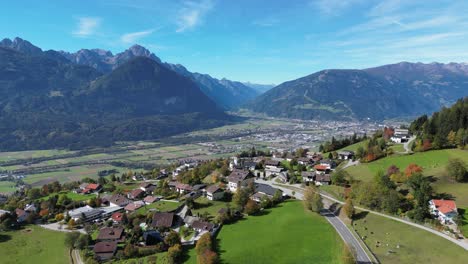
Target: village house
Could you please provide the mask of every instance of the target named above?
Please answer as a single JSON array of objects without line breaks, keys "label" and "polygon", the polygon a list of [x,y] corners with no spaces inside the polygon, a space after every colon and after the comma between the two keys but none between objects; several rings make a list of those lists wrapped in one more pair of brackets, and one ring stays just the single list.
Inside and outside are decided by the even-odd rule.
[{"label": "village house", "polygon": [[324,160],[320,160],[320,164],[321,166],[325,166],[327,168],[325,169],[331,170],[335,168],[336,166],[336,162],[332,160],[328,159],[322,159]]},{"label": "village house", "polygon": [[0,219],[3,215],[8,214],[11,212],[5,210],[0,209]]},{"label": "village house", "polygon": [[18,208],[15,211],[15,213],[17,217],[17,221],[18,223],[22,223],[22,222],[26,221],[26,220],[29,215],[30,214],[22,209]]},{"label": "village house", "polygon": [[329,185],[331,182],[331,178],[330,174],[316,174],[315,180],[315,184],[318,186],[323,185]]},{"label": "village house", "polygon": [[346,150],[342,150],[344,151],[339,151],[338,154],[338,158],[342,160],[350,160],[354,158],[354,152],[352,151]]},{"label": "village house", "polygon": [[124,214],[120,212],[116,212],[112,214],[111,218],[114,223],[118,224],[122,222],[123,215]]},{"label": "village house", "polygon": [[97,220],[101,218],[103,213],[102,210],[96,209],[87,205],[86,206],[78,208],[73,210],[69,210],[67,214],[74,220],[76,221],[80,220],[86,222]]},{"label": "village house", "polygon": [[169,228],[173,226],[174,225],[175,215],[174,213],[164,212],[155,212],[153,216],[151,226],[155,228]]},{"label": "village house", "polygon": [[301,171],[302,181],[302,182],[307,183],[316,181],[315,180],[316,172],[314,171],[303,171],[302,173]]},{"label": "village house", "polygon": [[120,194],[113,194],[109,199],[110,206],[115,206],[124,207],[131,202],[131,201],[124,196]]},{"label": "village house", "polygon": [[434,199],[429,201],[429,203],[430,213],[436,217],[442,224],[455,224],[454,218],[458,215],[457,208],[455,201],[451,200],[440,200]]},{"label": "village house", "polygon": [[410,136],[409,137],[409,133],[408,129],[395,129],[393,135],[390,139],[392,142],[397,143],[403,143],[408,141]]},{"label": "village house", "polygon": [[237,170],[233,170],[235,171],[232,171],[228,178],[228,182],[229,190],[233,192],[237,191],[238,187],[239,188],[245,187],[249,185],[249,183],[254,182],[254,178],[253,174],[249,171]]},{"label": "village house", "polygon": [[207,199],[212,200],[221,200],[224,196],[224,190],[222,189],[217,185],[212,185],[207,188],[206,189],[206,195]]},{"label": "village house", "polygon": [[126,205],[124,209],[127,212],[133,212],[144,206],[146,204],[142,201],[134,201],[136,202],[132,202]]},{"label": "village house", "polygon": [[313,163],[313,161],[309,158],[305,157],[301,157],[297,159],[299,165],[300,164],[306,166],[314,164]]},{"label": "village house", "polygon": [[181,194],[184,194],[192,192],[193,190],[192,186],[188,185],[190,184],[176,183],[175,189],[177,190],[175,191]]},{"label": "village house", "polygon": [[104,242],[99,242],[95,244],[93,251],[94,251],[96,257],[101,261],[103,261],[111,259],[115,254],[117,250],[117,242],[113,241],[102,241]]},{"label": "village house", "polygon": [[270,185],[258,183],[255,183],[254,188],[255,186],[255,193],[249,198],[256,202],[261,202],[262,198],[265,197],[272,199],[276,192],[279,191],[282,193],[282,191],[281,190],[270,186]]},{"label": "village house", "polygon": [[315,165],[314,168],[316,172],[316,174],[322,174],[329,173],[330,171],[329,167],[325,165]]},{"label": "village house", "polygon": [[281,181],[283,183],[287,183],[289,179],[289,173],[286,171],[282,171],[277,175],[277,179]]},{"label": "village house", "polygon": [[159,200],[159,198],[154,196],[149,196],[145,197],[143,201],[148,205],[153,203]]},{"label": "village house", "polygon": [[213,223],[208,222],[199,220],[195,220],[192,224],[191,226],[196,232],[200,233],[209,232],[213,231],[213,230],[215,226]]},{"label": "village house", "polygon": [[151,183],[141,183],[140,185],[140,189],[148,194],[152,194],[154,190],[157,187]]},{"label": "village house", "polygon": [[130,200],[131,199],[135,200],[143,198],[143,197],[145,193],[145,191],[143,191],[143,190],[139,188],[140,189],[136,189],[132,190],[129,194],[128,192],[127,196]]},{"label": "village house", "polygon": [[123,237],[124,229],[121,227],[104,227],[99,230],[99,233],[97,237],[97,241],[112,241],[123,242],[125,239],[124,235]]},{"label": "village house", "polygon": [[90,183],[82,183],[79,187],[79,193],[83,194],[98,193],[102,191],[102,187],[100,184]]}]

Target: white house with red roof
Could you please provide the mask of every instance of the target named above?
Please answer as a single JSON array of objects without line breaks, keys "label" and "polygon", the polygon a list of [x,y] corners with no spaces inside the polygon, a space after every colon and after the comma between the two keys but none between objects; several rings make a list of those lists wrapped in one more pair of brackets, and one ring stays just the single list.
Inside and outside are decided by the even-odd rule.
[{"label": "white house with red roof", "polygon": [[433,199],[429,201],[430,213],[435,216],[436,216],[439,221],[443,224],[455,224],[454,219],[458,214],[456,205],[455,201],[451,200],[441,200]]}]

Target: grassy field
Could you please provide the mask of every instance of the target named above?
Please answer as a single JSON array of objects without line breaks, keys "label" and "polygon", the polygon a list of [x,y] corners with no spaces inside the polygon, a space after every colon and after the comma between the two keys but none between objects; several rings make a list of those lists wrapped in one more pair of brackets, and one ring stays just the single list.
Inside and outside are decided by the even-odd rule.
[{"label": "grassy field", "polygon": [[375,254],[381,263],[387,264],[422,263],[450,263],[452,264],[465,263],[468,258],[468,251],[444,239],[426,231],[418,229],[396,221],[372,214],[366,214],[363,218],[354,221],[353,225],[361,237],[365,236],[364,241]]},{"label": "grassy field", "polygon": [[391,165],[396,165],[402,172],[411,162],[423,167],[424,171],[422,172],[427,176],[433,176],[436,180],[433,185],[435,191],[441,193],[447,193],[453,195],[456,200],[458,205],[464,207],[468,207],[468,183],[456,183],[446,177],[445,168],[450,158],[459,158],[468,163],[468,151],[456,149],[446,149],[417,153],[410,155],[397,155],[384,158],[370,163],[366,163],[356,166],[350,167],[346,169],[357,180],[368,181],[372,180],[377,171],[380,170],[386,171]]},{"label": "grassy field", "polygon": [[95,197],[97,196],[94,194],[78,194],[71,191],[68,192],[63,192],[50,194],[47,196],[41,198],[38,200],[46,200],[50,197],[57,195],[66,194],[67,197],[74,201],[85,201]]},{"label": "grassy field", "polygon": [[468,208],[460,209],[459,207],[459,212],[462,219],[463,225],[461,226],[461,230],[464,236],[467,237],[468,237]]},{"label": "grassy field", "polygon": [[[266,210],[265,215],[255,216],[250,216],[246,219],[230,225],[223,226],[218,236],[221,259],[226,263],[339,263],[343,244],[339,236],[323,217],[311,212],[305,212],[301,202],[294,201],[282,203],[278,208]],[[188,261],[193,264],[193,259]]]},{"label": "grassy field", "polygon": [[13,182],[4,181],[0,181],[0,193],[9,193],[15,191],[16,189]]},{"label": "grassy field", "polygon": [[39,263],[58,264],[69,263],[68,251],[64,245],[65,233],[61,232],[50,231],[34,225],[30,225],[24,229],[17,231],[4,232],[0,233],[0,256],[2,256],[0,262],[4,264],[29,263]]}]

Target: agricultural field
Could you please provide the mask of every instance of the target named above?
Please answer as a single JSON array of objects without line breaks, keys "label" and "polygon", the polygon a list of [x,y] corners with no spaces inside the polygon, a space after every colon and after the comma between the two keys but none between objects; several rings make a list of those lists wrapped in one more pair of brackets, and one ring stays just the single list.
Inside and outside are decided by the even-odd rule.
[{"label": "agricultural field", "polygon": [[[264,215],[250,216],[233,224],[223,226],[218,236],[219,252],[224,263],[340,263],[343,243],[339,236],[323,217],[317,214],[305,211],[301,202],[297,201],[291,201],[281,204],[276,208],[265,210]],[[188,263],[195,263],[192,259]]]},{"label": "agricultural field", "polygon": [[450,264],[466,263],[468,256],[468,251],[444,239],[426,231],[389,219],[377,215],[367,214],[361,212],[358,216],[358,219],[353,222],[353,227],[361,237],[365,237],[364,241],[371,250],[377,257],[381,263],[388,264],[421,263],[452,263]]},{"label": "agricultural field", "polygon": [[7,152],[0,152],[0,162],[4,162],[19,159],[25,159],[43,157],[51,157],[51,156],[67,154],[74,153],[74,151],[73,151],[53,149],[51,150],[33,150],[29,151]]},{"label": "agricultural field", "polygon": [[35,225],[29,225],[20,230],[16,231],[2,232],[0,235],[0,256],[2,256],[0,262],[6,264],[29,263],[41,263],[58,264],[69,263],[69,258],[68,251],[64,244],[65,237],[65,233],[47,230]]},{"label": "agricultural field", "polygon": [[5,181],[0,181],[0,193],[10,193],[16,190],[15,184],[13,182]]},{"label": "agricultural field", "polygon": [[85,201],[98,196],[95,194],[81,194],[75,193],[71,191],[67,191],[63,192],[50,194],[48,196],[42,197],[39,200],[41,201],[49,199],[49,197],[54,197],[52,196],[64,194],[70,199],[74,201]]}]

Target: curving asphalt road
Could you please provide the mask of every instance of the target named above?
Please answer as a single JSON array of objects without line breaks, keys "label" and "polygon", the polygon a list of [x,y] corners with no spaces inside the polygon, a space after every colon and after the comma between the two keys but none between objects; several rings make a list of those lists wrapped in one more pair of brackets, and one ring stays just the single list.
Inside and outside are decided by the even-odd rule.
[{"label": "curving asphalt road", "polygon": [[349,246],[353,248],[356,254],[356,259],[357,263],[361,264],[368,263],[373,263],[367,253],[356,238],[350,231],[346,225],[333,213],[329,209],[324,209],[321,213],[330,223],[334,227],[341,237]]}]

